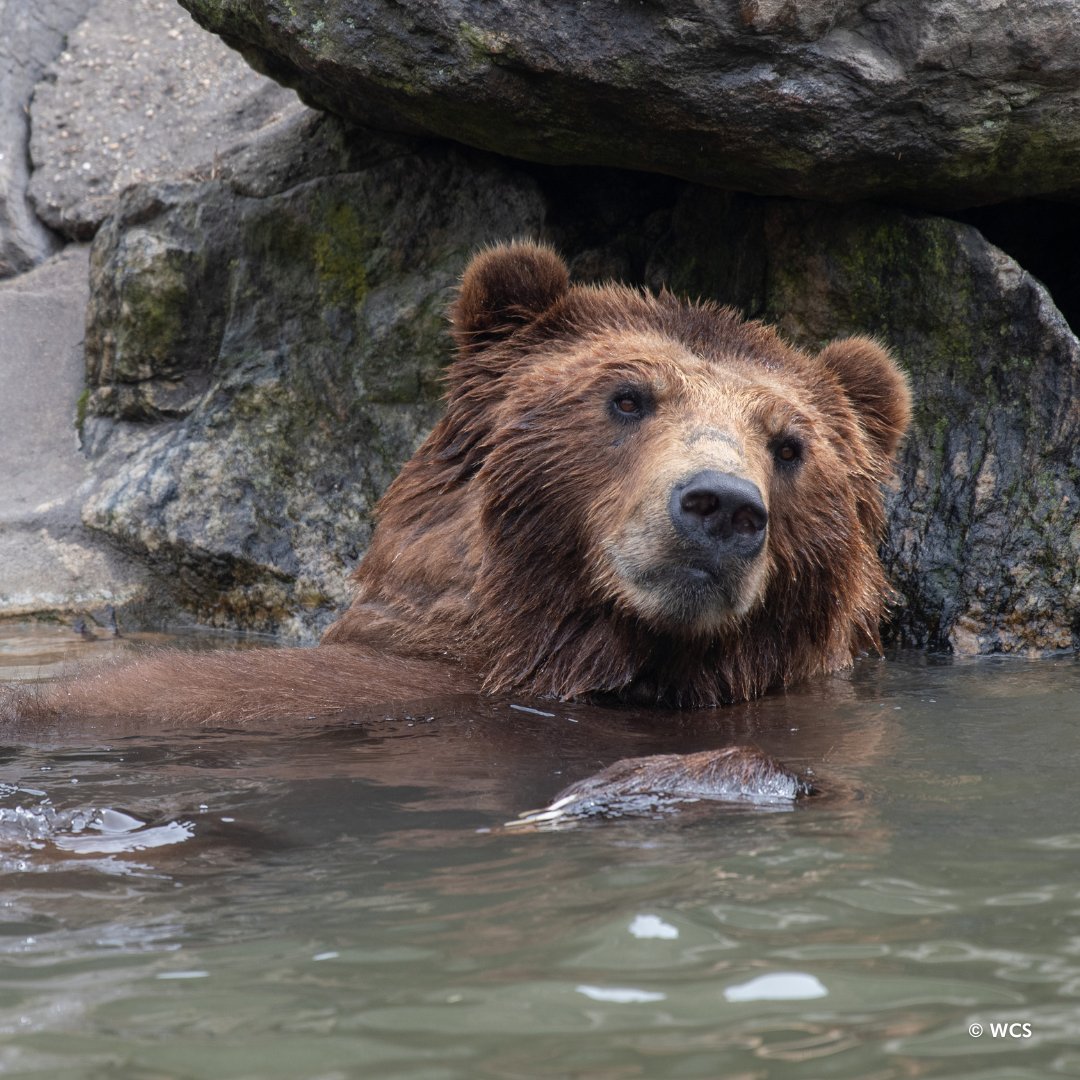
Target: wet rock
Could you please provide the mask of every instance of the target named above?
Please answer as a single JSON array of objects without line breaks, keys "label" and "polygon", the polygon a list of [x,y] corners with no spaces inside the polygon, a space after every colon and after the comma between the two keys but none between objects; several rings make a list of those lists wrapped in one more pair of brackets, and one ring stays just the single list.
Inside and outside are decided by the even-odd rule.
[{"label": "wet rock", "polygon": [[1080,343],[1041,284],[971,227],[943,219],[868,208],[843,211],[796,206],[775,207],[767,217],[764,239],[771,267],[767,311],[796,339],[817,344],[839,333],[870,331],[890,343],[911,374],[916,409],[914,431],[902,456],[899,486],[890,499],[891,532],[884,556],[903,600],[891,632],[895,640],[967,654],[997,652],[1038,654],[1074,647],[1080,627],[1080,411]]},{"label": "wet rock", "polygon": [[[199,30],[159,2],[106,0],[80,28],[33,106],[41,161],[88,159],[91,170],[72,169],[59,198],[45,163],[33,180],[42,210],[77,236],[97,229],[88,291],[79,250],[0,289],[0,458],[8,468],[0,494],[0,614],[118,605],[132,618],[184,619],[312,639],[345,599],[347,574],[366,547],[372,505],[438,413],[439,374],[449,352],[441,314],[458,272],[477,245],[516,236],[541,236],[563,249],[578,280],[620,279],[714,298],[767,318],[808,346],[845,333],[875,333],[894,348],[912,375],[918,411],[891,506],[892,532],[884,553],[901,596],[891,640],[964,652],[1043,652],[1072,646],[1080,626],[1077,341],[1042,286],[968,225],[885,207],[838,207],[722,192],[671,178],[621,171],[516,164],[408,137],[365,134],[295,105],[263,124],[287,96],[241,66],[218,64]],[[753,46],[792,64],[859,16],[852,7],[787,6],[773,18],[758,4],[728,37],[713,33],[737,61]],[[999,146],[1011,145],[1059,95],[1073,56],[1065,30],[1056,59],[1035,65],[1058,8],[1047,4],[999,15],[1017,33],[994,63],[1008,61],[1023,42],[1046,93],[1014,111]],[[60,34],[0,0],[0,62],[8,41],[36,40],[26,72],[41,71]],[[152,139],[131,158],[112,146],[124,106],[96,115],[108,96],[153,109]],[[508,80],[503,107],[513,110],[520,62],[510,47],[472,70],[477,93],[493,78]],[[912,56],[950,56],[948,22],[931,18],[905,47]],[[526,22],[537,40],[559,21],[521,6],[507,10],[507,33]],[[990,71],[981,52],[936,69],[945,112],[954,70]],[[843,196],[843,172],[825,146],[804,175],[815,184],[819,164]],[[297,7],[288,46],[298,55],[318,45]],[[887,38],[906,19],[874,4],[861,10]],[[42,247],[24,244],[7,265],[22,267],[47,252],[53,242],[39,230]],[[0,245],[10,241],[13,202],[0,184]],[[79,383],[81,307],[87,300],[85,394]],[[622,11],[643,32],[655,28],[656,8]],[[784,189],[786,173],[744,174],[764,189]],[[623,22],[610,42],[566,42],[566,50],[617,48]],[[216,12],[239,35],[239,5],[221,5]],[[514,138],[532,138],[548,121],[542,109]],[[631,128],[615,127],[631,156],[643,153]],[[53,12],[73,25],[82,10],[73,0]],[[999,159],[997,177],[1036,158]],[[460,74],[447,53],[446,101]],[[479,110],[476,129],[498,133],[491,114]],[[14,68],[0,64],[0,90],[8,93]],[[685,17],[723,22],[727,8]],[[926,177],[940,176],[939,162],[923,157]],[[914,86],[933,69],[925,65],[903,81]],[[398,86],[390,103],[412,99],[410,87]],[[555,74],[535,94],[557,93]],[[957,8],[958,27],[979,16]],[[418,27],[438,6],[415,10]],[[1025,220],[1046,223],[1036,203]]]},{"label": "wet rock", "polygon": [[295,95],[253,72],[236,54],[192,24],[190,18],[171,0],[100,0],[72,34],[33,95],[30,149],[34,170],[28,191],[37,213],[50,226],[69,238],[88,239],[112,209],[119,192],[132,183],[176,176],[197,168],[212,174],[217,159],[251,140],[259,131],[305,111]]},{"label": "wet rock", "polygon": [[711,4],[601,1],[556,7],[487,0],[424,1],[350,0],[329,7],[314,0],[181,0],[200,22],[240,50],[255,67],[298,89],[310,103],[362,124],[414,133],[431,133],[518,158],[560,164],[595,164],[656,171],[731,189],[834,200],[890,197],[929,206],[954,208],[1024,195],[1077,195],[1080,158],[1080,27],[1070,0],[1040,0],[1024,5],[985,4],[972,0],[877,0],[869,4],[848,0],[728,0]]},{"label": "wet rock", "polygon": [[538,228],[542,205],[532,182],[446,147],[421,148],[363,135],[349,136],[335,121],[300,119],[253,156],[241,153],[226,162],[219,179],[142,185],[126,193],[93,244],[86,364],[91,388],[83,435],[101,481],[83,508],[84,521],[154,567],[178,604],[204,622],[313,637],[347,599],[347,575],[367,544],[372,506],[438,414],[441,368],[449,352],[442,314],[456,280],[475,245]]},{"label": "wet rock", "polygon": [[27,111],[34,87],[49,63],[61,52],[66,32],[75,26],[90,5],[91,0],[53,0],[48,4],[30,4],[20,0],[0,0],[0,278],[20,273],[47,258],[58,246],[56,239],[33,214],[26,197],[30,173],[28,158],[29,126]]}]

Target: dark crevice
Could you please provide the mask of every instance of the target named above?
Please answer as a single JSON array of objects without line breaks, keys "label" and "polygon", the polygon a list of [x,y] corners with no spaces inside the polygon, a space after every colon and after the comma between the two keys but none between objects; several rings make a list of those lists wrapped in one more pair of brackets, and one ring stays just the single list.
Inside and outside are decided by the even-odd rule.
[{"label": "dark crevice", "polygon": [[643,284],[649,258],[665,231],[670,214],[681,192],[689,186],[686,182],[654,174],[640,174],[614,168],[582,166],[563,167],[529,163],[516,166],[531,175],[544,196],[546,212],[542,238],[564,253],[571,253],[571,275],[579,282],[617,280],[632,284]]},{"label": "dark crevice", "polygon": [[1080,331],[1080,257],[1080,205],[1030,200],[962,211],[951,215],[957,220],[974,226],[993,244],[1003,250],[1046,286],[1056,305],[1074,332]]}]

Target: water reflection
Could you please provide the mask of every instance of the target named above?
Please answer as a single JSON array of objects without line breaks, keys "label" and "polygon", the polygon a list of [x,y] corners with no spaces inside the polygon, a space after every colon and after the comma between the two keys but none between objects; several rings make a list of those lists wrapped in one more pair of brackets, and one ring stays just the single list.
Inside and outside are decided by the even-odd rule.
[{"label": "water reflection", "polygon": [[[733,709],[678,715],[456,699],[352,716],[335,725],[286,731],[148,733],[102,743],[70,731],[0,747],[0,848],[6,869],[0,923],[0,1070],[12,1075],[262,1077],[333,1076],[442,1077],[876,1076],[1065,1075],[1077,1065],[1080,940],[1072,754],[1076,751],[1080,669],[1074,661],[940,664],[920,658],[861,663],[853,673]],[[715,748],[750,741],[795,768],[813,770],[826,794],[785,815],[703,808],[661,819],[586,826],[566,834],[511,835],[487,830],[620,756]],[[1028,1022],[1031,1038],[970,1036],[971,1023]],[[159,847],[131,847],[138,836],[170,838]],[[34,667],[34,649],[24,647],[17,664]]]}]

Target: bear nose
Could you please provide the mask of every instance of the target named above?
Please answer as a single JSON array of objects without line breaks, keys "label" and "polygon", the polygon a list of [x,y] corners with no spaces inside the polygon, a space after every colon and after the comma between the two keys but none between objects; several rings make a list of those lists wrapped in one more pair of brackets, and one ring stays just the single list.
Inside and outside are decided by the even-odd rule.
[{"label": "bear nose", "polygon": [[719,553],[736,555],[746,558],[755,556],[763,546],[768,518],[768,513],[758,487],[750,481],[734,475],[706,469],[673,488],[670,501],[670,513],[677,531],[686,539],[707,544]]}]

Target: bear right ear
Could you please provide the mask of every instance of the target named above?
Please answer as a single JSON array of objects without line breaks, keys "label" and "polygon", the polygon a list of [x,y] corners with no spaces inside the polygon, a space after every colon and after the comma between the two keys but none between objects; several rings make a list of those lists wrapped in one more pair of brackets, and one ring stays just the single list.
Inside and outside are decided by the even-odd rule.
[{"label": "bear right ear", "polygon": [[871,338],[856,336],[831,342],[818,355],[819,362],[836,377],[855,409],[866,432],[879,447],[888,460],[893,458],[911,422],[912,412],[911,394],[907,378],[888,352]]},{"label": "bear right ear", "polygon": [[508,337],[517,330],[541,315],[569,290],[569,276],[567,266],[555,252],[547,247],[523,241],[493,247],[477,254],[466,268],[458,295],[449,312],[454,339],[462,353],[476,352],[494,342]]}]

